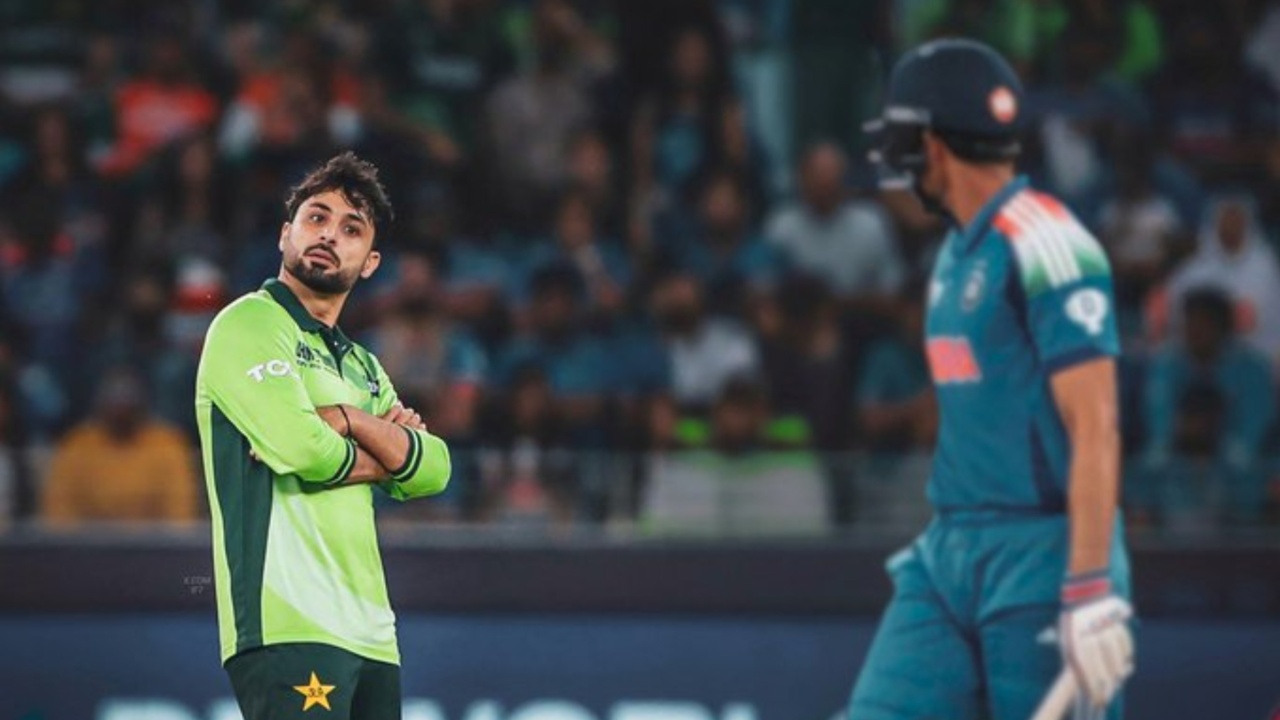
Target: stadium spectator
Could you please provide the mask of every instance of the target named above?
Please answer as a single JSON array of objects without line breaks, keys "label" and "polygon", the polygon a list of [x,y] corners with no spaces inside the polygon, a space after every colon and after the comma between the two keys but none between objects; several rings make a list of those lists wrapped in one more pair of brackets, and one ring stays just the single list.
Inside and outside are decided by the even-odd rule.
[{"label": "stadium spectator", "polygon": [[34,505],[32,475],[34,457],[21,423],[21,411],[13,382],[6,377],[0,380],[0,530],[6,529],[15,521],[24,519],[31,514]]},{"label": "stadium spectator", "polygon": [[175,428],[149,416],[146,393],[140,378],[131,370],[113,369],[104,376],[97,394],[95,416],[71,430],[55,449],[43,488],[41,519],[52,527],[67,528],[93,522],[190,521],[198,514],[195,460],[190,442]]},{"label": "stadium spectator", "polygon": [[1177,208],[1171,200],[1155,188],[1152,181],[1151,148],[1134,138],[1134,144],[1122,150],[1116,161],[1116,195],[1103,205],[1099,217],[1099,239],[1108,253],[1115,281],[1117,301],[1121,306],[1121,331],[1130,336],[1129,315],[1137,311],[1149,291],[1162,275],[1183,236],[1183,227]]},{"label": "stadium spectator", "polygon": [[385,81],[390,106],[401,121],[432,134],[432,143],[449,145],[453,152],[474,157],[479,126],[473,121],[480,114],[486,94],[515,67],[512,49],[503,36],[500,17],[493,4],[471,0],[418,0],[413,2],[397,4],[393,11],[377,19],[373,27],[377,42],[372,52],[379,76]]},{"label": "stadium spectator", "polygon": [[79,70],[78,87],[71,104],[74,115],[83,126],[86,138],[87,153],[78,161],[87,163],[90,157],[105,152],[111,143],[114,123],[114,100],[120,86],[125,79],[120,64],[120,44],[117,38],[107,33],[98,33],[89,38],[85,46],[82,65]]},{"label": "stadium spectator", "polygon": [[920,451],[931,446],[936,428],[937,414],[929,371],[923,350],[925,307],[925,289],[922,283],[911,283],[901,295],[894,332],[880,338],[868,350],[857,379],[856,388],[857,420],[863,446],[873,454],[889,457]]},{"label": "stadium spectator", "polygon": [[369,334],[369,347],[378,357],[389,376],[396,379],[398,393],[404,404],[418,410],[433,433],[454,442],[474,439],[488,362],[484,351],[465,329],[454,324],[442,305],[443,295],[436,269],[429,257],[418,253],[407,253],[400,256],[398,263],[399,281],[381,305],[383,320]]},{"label": "stadium spectator", "polygon": [[1219,197],[1209,208],[1199,236],[1197,252],[1177,268],[1169,282],[1166,302],[1171,314],[1169,321],[1170,337],[1178,337],[1182,331],[1184,299],[1193,289],[1206,286],[1215,288],[1227,294],[1235,304],[1236,319],[1234,327],[1241,338],[1263,354],[1274,365],[1280,362],[1280,264],[1273,249],[1267,244],[1258,226],[1255,207],[1250,197],[1236,194]]},{"label": "stadium spectator", "polygon": [[752,227],[746,193],[739,178],[726,169],[711,175],[701,193],[698,219],[685,236],[675,225],[665,244],[664,253],[684,272],[692,274],[706,289],[710,311],[716,314],[737,315],[743,312],[748,301],[770,288],[779,270],[776,253]]},{"label": "stadium spectator", "polygon": [[484,520],[523,524],[566,524],[575,518],[578,484],[578,455],[569,449],[572,445],[567,428],[547,379],[538,368],[528,367],[517,373],[496,413],[492,431],[493,446],[483,451],[479,461],[482,487],[480,518]]},{"label": "stadium spectator", "polygon": [[[93,247],[80,245],[64,226],[60,199],[46,192],[24,198],[23,207],[10,209],[9,227],[0,228],[0,309],[10,324],[8,330],[16,335],[23,359],[40,372],[48,375],[56,386],[65,392],[74,386],[82,325],[88,300],[93,297],[103,270],[102,259]],[[38,433],[54,429],[61,418],[45,416],[34,424]]]},{"label": "stadium spectator", "polygon": [[640,103],[633,122],[631,142],[632,191],[639,207],[653,207],[655,203],[678,212],[689,206],[698,184],[713,168],[726,167],[744,168],[750,164],[748,143],[740,107],[731,90],[723,58],[714,52],[703,31],[690,27],[679,32],[673,40],[667,71],[655,93]]},{"label": "stadium spectator", "polygon": [[[1181,299],[1186,326],[1178,342],[1165,350],[1152,362],[1146,386],[1145,411],[1148,436],[1143,475],[1134,491],[1135,506],[1156,516],[1197,514],[1231,522],[1258,521],[1265,498],[1265,475],[1261,463],[1264,443],[1275,421],[1275,386],[1267,358],[1238,339],[1233,328],[1237,314],[1228,295],[1220,289],[1202,286],[1188,291]],[[1205,472],[1218,477],[1220,482],[1204,482]]]},{"label": "stadium spectator", "polygon": [[598,447],[606,440],[608,429],[599,421],[607,419],[604,414],[606,396],[612,392],[614,378],[605,344],[583,331],[579,306],[583,291],[577,272],[572,267],[550,266],[535,273],[531,281],[531,298],[527,329],[510,339],[497,356],[494,377],[498,389],[509,390],[523,373],[535,368],[544,376],[552,394],[555,414],[564,422],[571,439],[579,446]]},{"label": "stadium spectator", "polygon": [[799,198],[776,209],[769,220],[766,231],[767,240],[779,250],[790,266],[820,278],[842,299],[863,305],[896,294],[903,278],[904,270],[893,226],[883,209],[875,201],[851,199],[846,189],[847,158],[834,143],[819,143],[808,150],[799,168]]},{"label": "stadium spectator", "polygon": [[1026,123],[1033,137],[1028,139],[1041,155],[1043,181],[1047,186],[1073,203],[1084,202],[1105,179],[1109,163],[1105,161],[1103,141],[1111,125],[1120,124],[1143,127],[1148,121],[1145,100],[1135,89],[1105,74],[1116,49],[1108,43],[1106,37],[1093,35],[1082,29],[1077,29],[1063,36],[1060,81],[1032,88],[1028,94]]},{"label": "stadium spectator", "polygon": [[609,239],[616,241],[624,238],[624,209],[615,172],[613,156],[604,136],[598,130],[588,129],[577,134],[571,143],[569,162],[569,186],[571,190],[582,194],[590,206],[601,233]]},{"label": "stadium spectator", "polygon": [[708,409],[727,381],[733,377],[758,371],[760,362],[755,343],[744,327],[730,319],[708,317],[704,303],[703,290],[694,277],[688,274],[674,273],[659,280],[653,290],[650,301],[651,312],[656,320],[658,337],[669,359],[672,395],[682,411],[700,411]]},{"label": "stadium spectator", "polygon": [[225,262],[228,251],[226,235],[228,218],[220,209],[228,206],[229,194],[220,180],[216,148],[211,135],[192,136],[171,146],[158,159],[156,190],[142,199],[135,231],[134,252],[137,262],[150,263],[161,260],[201,258],[218,263]]},{"label": "stadium spectator", "polygon": [[252,68],[240,78],[236,96],[227,110],[220,129],[219,146],[224,154],[235,160],[248,159],[282,161],[290,168],[316,154],[322,154],[335,145],[349,146],[360,137],[359,86],[355,76],[338,62],[340,48],[327,46],[324,39],[305,26],[291,30],[271,44],[280,50],[279,56]]},{"label": "stadium spectator", "polygon": [[608,328],[622,310],[632,273],[626,256],[617,246],[605,242],[600,235],[592,204],[585,192],[570,190],[563,194],[558,203],[552,226],[553,244],[531,248],[524,262],[528,269],[522,287],[514,288],[515,307],[521,307],[527,295],[527,279],[540,269],[557,265],[571,267],[576,271],[585,290],[585,301],[590,325],[595,328]]},{"label": "stadium spectator", "polygon": [[798,275],[787,279],[777,293],[780,332],[776,338],[762,343],[761,355],[763,371],[780,428],[791,426],[790,434],[795,442],[818,449],[828,487],[827,505],[833,522],[842,526],[852,520],[851,467],[848,454],[855,436],[852,420],[853,369],[857,367],[857,359],[841,328],[839,305],[825,283],[817,277]]},{"label": "stadium spectator", "polygon": [[533,70],[516,75],[498,85],[486,104],[485,119],[490,147],[489,172],[498,185],[496,200],[514,226],[527,231],[545,217],[544,208],[569,177],[569,148],[574,135],[591,121],[594,115],[588,86],[605,70],[582,46],[585,28],[566,0],[540,0],[535,4],[532,26],[534,61]]},{"label": "stadium spectator", "polygon": [[822,473],[814,457],[810,452],[769,450],[766,438],[769,410],[765,388],[752,380],[740,378],[729,381],[718,395],[711,412],[710,442],[708,449],[651,455],[648,467],[648,482],[641,510],[641,527],[652,533],[731,535],[818,533],[828,526]]},{"label": "stadium spectator", "polygon": [[1163,141],[1175,154],[1191,165],[1208,181],[1239,181],[1254,164],[1263,149],[1264,140],[1275,132],[1278,111],[1277,98],[1265,76],[1245,61],[1244,40],[1231,25],[1228,14],[1198,3],[1187,3],[1180,7],[1169,30],[1171,45],[1170,59],[1152,87],[1153,114]]},{"label": "stadium spectator", "polygon": [[115,137],[113,145],[97,162],[98,169],[106,176],[116,178],[133,175],[159,150],[171,142],[211,129],[216,122],[219,109],[216,98],[195,79],[191,60],[183,37],[171,31],[163,31],[151,40],[147,53],[147,66],[145,74],[122,84],[115,97]]},{"label": "stadium spectator", "polygon": [[805,442],[820,450],[831,452],[847,450],[854,435],[850,430],[850,397],[853,390],[850,369],[856,367],[855,350],[846,344],[840,323],[839,306],[825,283],[814,276],[797,275],[789,278],[782,284],[777,295],[781,333],[774,341],[763,343],[761,353],[763,374],[770,392],[773,410],[781,416],[792,416],[803,422]]},{"label": "stadium spectator", "polygon": [[[102,338],[84,362],[92,370],[84,380],[95,381],[113,367],[126,366],[137,369],[146,386],[151,411],[158,419],[185,430],[192,439],[196,437],[194,396],[197,356],[192,347],[183,348],[174,342],[170,322],[173,303],[173,281],[165,271],[140,269],[133,274],[121,289],[123,297],[116,305],[120,309],[107,319]],[[77,396],[88,397],[89,388],[80,387]]]}]

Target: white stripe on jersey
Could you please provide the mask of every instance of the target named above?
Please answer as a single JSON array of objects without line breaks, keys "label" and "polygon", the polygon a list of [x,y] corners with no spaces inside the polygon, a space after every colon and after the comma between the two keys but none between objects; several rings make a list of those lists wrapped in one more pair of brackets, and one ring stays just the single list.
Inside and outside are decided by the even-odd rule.
[{"label": "white stripe on jersey", "polygon": [[1026,243],[1034,246],[1045,262],[1051,285],[1056,287],[1078,280],[1082,275],[1073,246],[1073,236],[1079,232],[1074,223],[1068,223],[1054,217],[1037,205],[1032,198],[1020,194],[1008,204],[1007,208],[1018,223],[1027,228],[1027,232],[1019,239],[1019,244]]},{"label": "white stripe on jersey", "polygon": [[1066,270],[1060,258],[1047,243],[1043,241],[1045,233],[1039,226],[1038,220],[1029,216],[1022,204],[1015,198],[1004,209],[1022,229],[1019,235],[1016,245],[1020,247],[1026,247],[1028,256],[1033,254],[1039,258],[1039,262],[1033,262],[1025,267],[1034,267],[1038,265],[1044,268],[1051,286],[1056,287],[1066,283]]}]

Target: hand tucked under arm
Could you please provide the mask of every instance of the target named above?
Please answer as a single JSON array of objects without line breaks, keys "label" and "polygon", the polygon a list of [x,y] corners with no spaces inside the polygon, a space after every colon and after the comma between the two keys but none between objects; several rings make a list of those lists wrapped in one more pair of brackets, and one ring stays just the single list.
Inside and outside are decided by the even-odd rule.
[{"label": "hand tucked under arm", "polygon": [[[335,405],[317,408],[317,413],[337,432],[354,440],[358,446],[384,469],[403,467],[412,449],[412,442],[405,428],[412,420],[421,426],[421,419],[415,412],[396,406],[387,415],[405,420],[405,423],[398,423],[381,418],[349,405]],[[388,472],[381,477],[387,477],[392,474]]]}]

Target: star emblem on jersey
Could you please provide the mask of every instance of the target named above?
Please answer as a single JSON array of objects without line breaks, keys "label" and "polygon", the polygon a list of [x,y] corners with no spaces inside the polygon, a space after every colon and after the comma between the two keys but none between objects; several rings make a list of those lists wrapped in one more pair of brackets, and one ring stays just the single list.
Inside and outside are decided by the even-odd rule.
[{"label": "star emblem on jersey", "polygon": [[310,675],[310,682],[306,685],[293,686],[294,690],[305,697],[302,711],[309,711],[315,704],[326,710],[332,710],[327,696],[336,688],[332,685],[324,685],[318,678],[314,670]]}]

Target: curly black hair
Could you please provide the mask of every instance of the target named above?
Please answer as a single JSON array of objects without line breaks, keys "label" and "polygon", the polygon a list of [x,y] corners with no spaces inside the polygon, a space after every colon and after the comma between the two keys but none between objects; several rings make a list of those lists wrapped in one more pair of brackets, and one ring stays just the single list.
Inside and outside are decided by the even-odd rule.
[{"label": "curly black hair", "polygon": [[308,199],[316,195],[331,191],[338,191],[354,206],[370,215],[375,228],[383,228],[394,220],[394,211],[385,189],[379,181],[377,167],[348,151],[330,159],[321,167],[308,174],[299,184],[292,188],[285,204],[288,219],[292,220],[300,206]]}]

